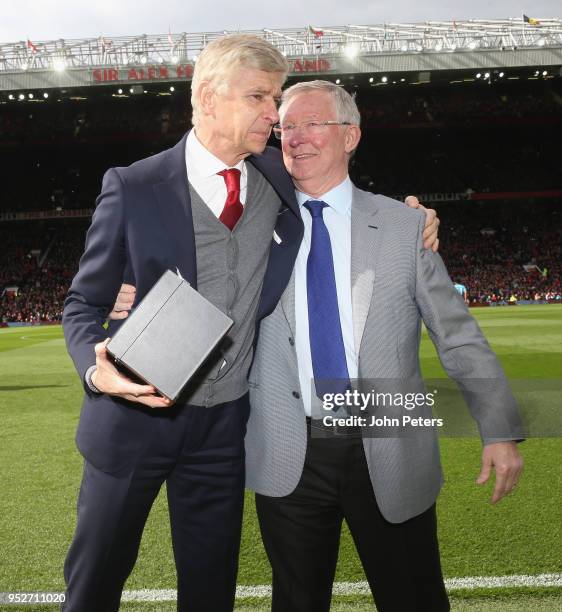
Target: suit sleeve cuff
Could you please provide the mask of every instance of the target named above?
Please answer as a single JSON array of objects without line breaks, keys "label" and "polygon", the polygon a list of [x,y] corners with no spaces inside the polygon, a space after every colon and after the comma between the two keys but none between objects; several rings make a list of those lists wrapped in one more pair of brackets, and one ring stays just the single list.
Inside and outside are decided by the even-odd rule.
[{"label": "suit sleeve cuff", "polygon": [[102,392],[96,387],[92,381],[92,376],[94,372],[96,369],[96,365],[91,365],[87,370],[85,374],[85,381],[87,386],[90,390],[91,391],[96,394],[101,394]]}]

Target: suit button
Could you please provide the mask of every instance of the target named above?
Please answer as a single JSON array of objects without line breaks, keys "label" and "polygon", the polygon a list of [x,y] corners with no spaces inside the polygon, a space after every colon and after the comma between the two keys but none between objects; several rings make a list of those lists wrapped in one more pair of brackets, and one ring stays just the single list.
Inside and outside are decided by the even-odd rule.
[{"label": "suit button", "polygon": [[295,341],[293,337],[289,337],[288,340],[289,340],[289,344],[292,346],[296,345],[295,344]]},{"label": "suit button", "polygon": [[300,399],[300,393],[296,392],[298,391],[294,391],[293,390],[292,395],[295,399]]}]

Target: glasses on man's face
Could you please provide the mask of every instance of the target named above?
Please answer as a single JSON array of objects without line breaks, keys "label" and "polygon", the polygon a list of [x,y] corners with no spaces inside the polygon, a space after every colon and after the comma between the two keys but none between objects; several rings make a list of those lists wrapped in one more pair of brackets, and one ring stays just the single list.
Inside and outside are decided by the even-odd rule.
[{"label": "glasses on man's face", "polygon": [[283,125],[277,124],[273,127],[273,133],[278,140],[289,137],[297,132],[295,131],[299,129],[311,135],[317,135],[322,133],[330,126],[344,126],[353,125],[349,122],[342,122],[329,120],[327,121],[310,121],[297,124],[287,124]]}]

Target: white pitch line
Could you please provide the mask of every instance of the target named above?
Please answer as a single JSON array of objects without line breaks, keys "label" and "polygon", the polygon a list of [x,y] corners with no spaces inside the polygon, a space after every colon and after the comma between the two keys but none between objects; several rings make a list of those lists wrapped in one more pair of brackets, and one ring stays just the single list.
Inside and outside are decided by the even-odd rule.
[{"label": "white pitch line", "polygon": [[[562,574],[554,574],[524,575],[492,576],[482,576],[445,579],[445,585],[448,591],[453,591],[461,589],[525,587],[562,587]],[[177,601],[177,590],[146,590],[124,591],[122,597],[122,601]],[[338,582],[334,584],[333,595],[357,595],[370,594],[370,588],[366,581],[358,582]],[[236,597],[240,599],[245,598],[266,598],[271,596],[271,585],[254,585],[252,586],[238,586],[236,592]]]},{"label": "white pitch line", "polygon": [[562,574],[541,574],[537,575],[524,575],[477,577],[453,578],[444,580],[447,590],[486,588],[530,587],[557,587],[562,586]]}]

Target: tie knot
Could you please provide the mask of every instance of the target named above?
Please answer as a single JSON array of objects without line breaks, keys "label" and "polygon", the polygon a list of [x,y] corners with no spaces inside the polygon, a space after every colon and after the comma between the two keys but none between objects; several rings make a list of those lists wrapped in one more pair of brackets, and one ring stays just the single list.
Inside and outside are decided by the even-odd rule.
[{"label": "tie knot", "polygon": [[328,206],[325,202],[317,200],[310,200],[306,202],[305,201],[304,205],[309,211],[313,219],[316,218],[322,218],[323,214],[323,209]]},{"label": "tie knot", "polygon": [[241,173],[239,169],[233,168],[229,168],[231,169],[226,169],[217,173],[223,177],[227,188],[227,192],[240,192],[240,177]]}]

